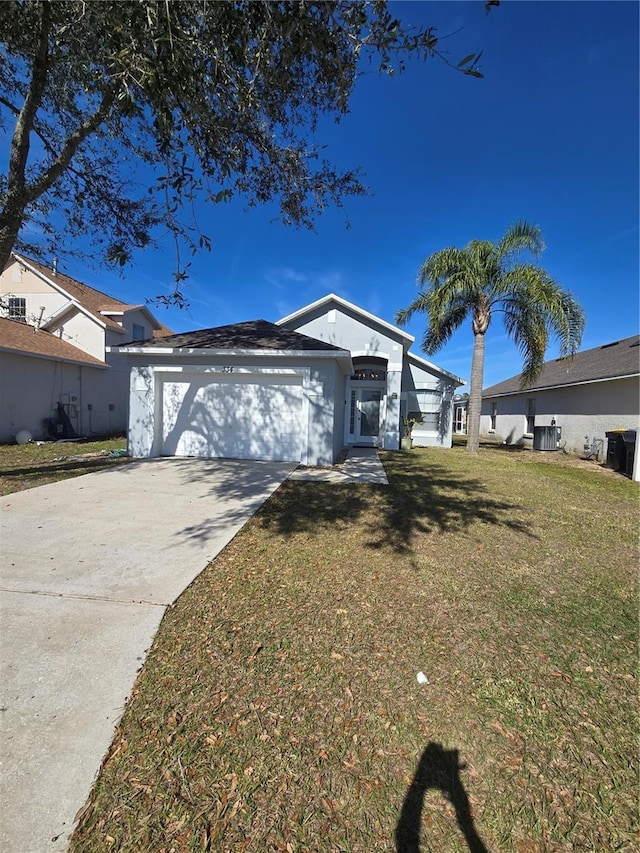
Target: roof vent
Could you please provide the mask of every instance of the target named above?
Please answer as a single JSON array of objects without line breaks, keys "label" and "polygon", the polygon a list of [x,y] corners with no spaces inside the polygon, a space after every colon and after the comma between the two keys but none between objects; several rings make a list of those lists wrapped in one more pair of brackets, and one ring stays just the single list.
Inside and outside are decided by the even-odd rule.
[{"label": "roof vent", "polygon": [[57,256],[54,256],[52,260],[52,271],[54,276],[56,276],[58,271],[58,260]]},{"label": "roof vent", "polygon": [[610,343],[609,343],[600,347],[601,350],[615,346],[619,344],[619,341],[615,341]]}]

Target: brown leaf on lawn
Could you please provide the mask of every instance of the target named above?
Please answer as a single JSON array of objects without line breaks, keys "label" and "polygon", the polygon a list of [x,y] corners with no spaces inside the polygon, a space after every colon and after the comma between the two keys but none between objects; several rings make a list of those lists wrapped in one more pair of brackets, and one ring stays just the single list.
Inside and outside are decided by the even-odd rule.
[{"label": "brown leaf on lawn", "polygon": [[335,807],[335,803],[325,798],[321,798],[320,803],[322,811],[327,815],[331,815],[333,812]]},{"label": "brown leaf on lawn", "polygon": [[508,733],[506,729],[502,725],[499,720],[495,719],[490,722],[490,727],[497,731],[501,735],[506,738],[508,737]]},{"label": "brown leaf on lawn", "polygon": [[552,670],[550,674],[554,677],[562,679],[566,683],[570,684],[574,681],[568,674],[564,673],[559,670]]},{"label": "brown leaf on lawn", "polygon": [[178,820],[168,824],[166,827],[166,832],[171,835],[176,834],[182,827],[187,819],[187,815],[185,814]]},{"label": "brown leaf on lawn", "polygon": [[256,658],[256,657],[263,648],[263,644],[259,643],[261,644],[257,644],[252,653],[248,656],[247,660],[250,661]]},{"label": "brown leaf on lawn", "polygon": [[167,719],[167,725],[172,728],[176,728],[182,720],[182,714],[176,709],[170,713]]}]

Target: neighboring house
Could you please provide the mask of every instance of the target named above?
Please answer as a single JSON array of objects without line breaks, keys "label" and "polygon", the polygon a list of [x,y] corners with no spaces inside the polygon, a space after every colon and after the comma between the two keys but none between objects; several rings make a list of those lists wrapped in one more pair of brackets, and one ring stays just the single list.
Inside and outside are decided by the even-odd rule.
[{"label": "neighboring house", "polygon": [[108,434],[126,431],[127,424],[130,364],[126,356],[108,351],[115,344],[171,333],[144,305],[129,305],[39,263],[14,253],[0,276],[0,365],[2,376],[0,388],[0,441],[10,441],[20,430],[28,430],[34,439],[62,433],[61,419],[68,418],[67,424],[77,435]]},{"label": "neighboring house", "polygon": [[572,357],[560,358],[546,362],[540,376],[532,386],[524,390],[520,389],[520,374],[484,390],[480,432],[483,437],[490,437],[506,443],[518,443],[531,447],[535,427],[556,425],[561,428],[561,445],[571,452],[596,456],[602,461],[607,457],[606,432],[618,429],[637,429],[640,421],[640,339],[637,335],[580,352]]},{"label": "neighboring house", "polygon": [[451,446],[451,403],[455,388],[464,383],[459,378],[408,351],[414,337],[337,296],[332,294],[274,323],[260,320],[175,335],[121,348],[132,360],[129,450],[135,456],[177,455],[296,461],[310,465],[331,465],[345,446],[371,446],[397,450],[401,434],[401,414],[421,412],[425,423],[413,431],[414,444]]}]

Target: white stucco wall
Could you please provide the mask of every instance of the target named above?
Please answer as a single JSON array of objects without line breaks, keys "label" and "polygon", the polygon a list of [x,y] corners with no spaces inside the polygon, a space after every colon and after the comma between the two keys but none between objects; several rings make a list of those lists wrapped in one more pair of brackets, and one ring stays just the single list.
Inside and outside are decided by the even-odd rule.
[{"label": "white stucco wall", "polygon": [[152,337],[154,327],[149,318],[147,311],[141,308],[125,311],[121,314],[108,314],[109,318],[121,326],[122,332],[107,325],[106,332],[106,346],[119,346],[130,342],[134,340],[133,329],[133,325],[136,324],[142,327],[144,331],[144,335],[143,339],[146,340]]},{"label": "white stucco wall", "polygon": [[[640,385],[636,377],[596,382],[575,386],[534,392],[530,391],[502,397],[484,399],[480,426],[481,436],[511,443],[521,443],[532,447],[532,436],[525,433],[527,405],[528,398],[535,399],[535,426],[548,426],[554,417],[557,425],[562,428],[562,442],[568,451],[583,455],[585,440],[590,444],[595,439],[605,439],[605,432],[619,428],[638,429],[640,425]],[[490,429],[491,402],[497,403],[496,431],[492,433]],[[604,441],[604,453],[606,456],[606,441]]]},{"label": "white stucco wall", "polygon": [[[86,435],[124,432],[126,425],[126,408],[112,411],[100,402],[111,380],[108,369],[97,368],[8,353],[0,353],[0,441],[5,442],[13,441],[17,432],[24,428],[30,431],[34,439],[48,438],[43,420],[55,416],[58,402],[62,402],[78,435]],[[87,409],[90,403],[93,408],[92,412]]]},{"label": "white stucco wall", "polygon": [[101,360],[105,360],[105,335],[104,328],[94,318],[76,310],[63,315],[60,320],[52,323],[46,328],[54,335]]},{"label": "white stucco wall", "polygon": [[296,322],[287,325],[306,334],[329,342],[351,351],[353,358],[369,354],[387,358],[386,415],[383,448],[395,450],[400,446],[400,418],[406,407],[407,389],[436,389],[443,392],[440,430],[427,430],[416,426],[413,431],[414,445],[451,447],[452,413],[452,398],[457,386],[438,373],[434,373],[412,360],[412,355],[404,353],[404,345],[408,342],[400,333],[363,319],[344,308],[332,306],[322,306],[301,325]]},{"label": "white stucco wall", "polygon": [[[333,360],[278,357],[258,358],[233,356],[233,370],[266,371],[277,381],[277,370],[294,371],[302,377],[305,411],[309,413],[304,424],[307,455],[305,462],[310,465],[331,465],[342,447],[342,436],[338,434],[343,422],[340,415],[334,419],[334,407],[337,401],[341,406],[343,397],[342,385],[344,377]],[[205,362],[198,356],[181,357],[157,356],[151,364],[145,356],[132,355],[132,368],[130,377],[129,436],[129,454],[138,457],[158,456],[162,451],[162,386],[172,370],[188,374],[196,371],[210,375],[212,384],[223,375],[220,370],[232,359],[222,356],[210,357]]]},{"label": "white stucco wall", "polygon": [[440,425],[438,430],[430,430],[418,424],[414,426],[412,434],[414,446],[440,446],[450,448],[452,443],[452,401],[457,386],[440,374],[436,375],[418,364],[411,361],[410,355],[405,365],[403,380],[402,409],[403,415],[407,407],[408,390],[438,390],[442,395],[442,404],[440,414]]}]

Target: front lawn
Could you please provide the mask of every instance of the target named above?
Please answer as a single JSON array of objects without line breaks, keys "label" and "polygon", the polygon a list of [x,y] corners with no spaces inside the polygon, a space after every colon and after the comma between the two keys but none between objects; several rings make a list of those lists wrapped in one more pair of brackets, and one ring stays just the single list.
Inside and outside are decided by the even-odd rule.
[{"label": "front lawn", "polygon": [[0,495],[5,495],[44,484],[85,474],[128,461],[117,454],[126,452],[126,439],[122,438],[91,441],[59,441],[33,442],[22,445],[14,444],[0,445]]},{"label": "front lawn", "polygon": [[637,849],[637,647],[638,485],[623,478],[604,475],[594,467],[549,464],[544,457],[486,449],[475,459],[460,449],[381,454],[391,486],[340,486],[324,483],[287,482],[167,612],[71,844],[74,853],[105,851],[227,851],[451,853],[455,852],[628,851]]}]

